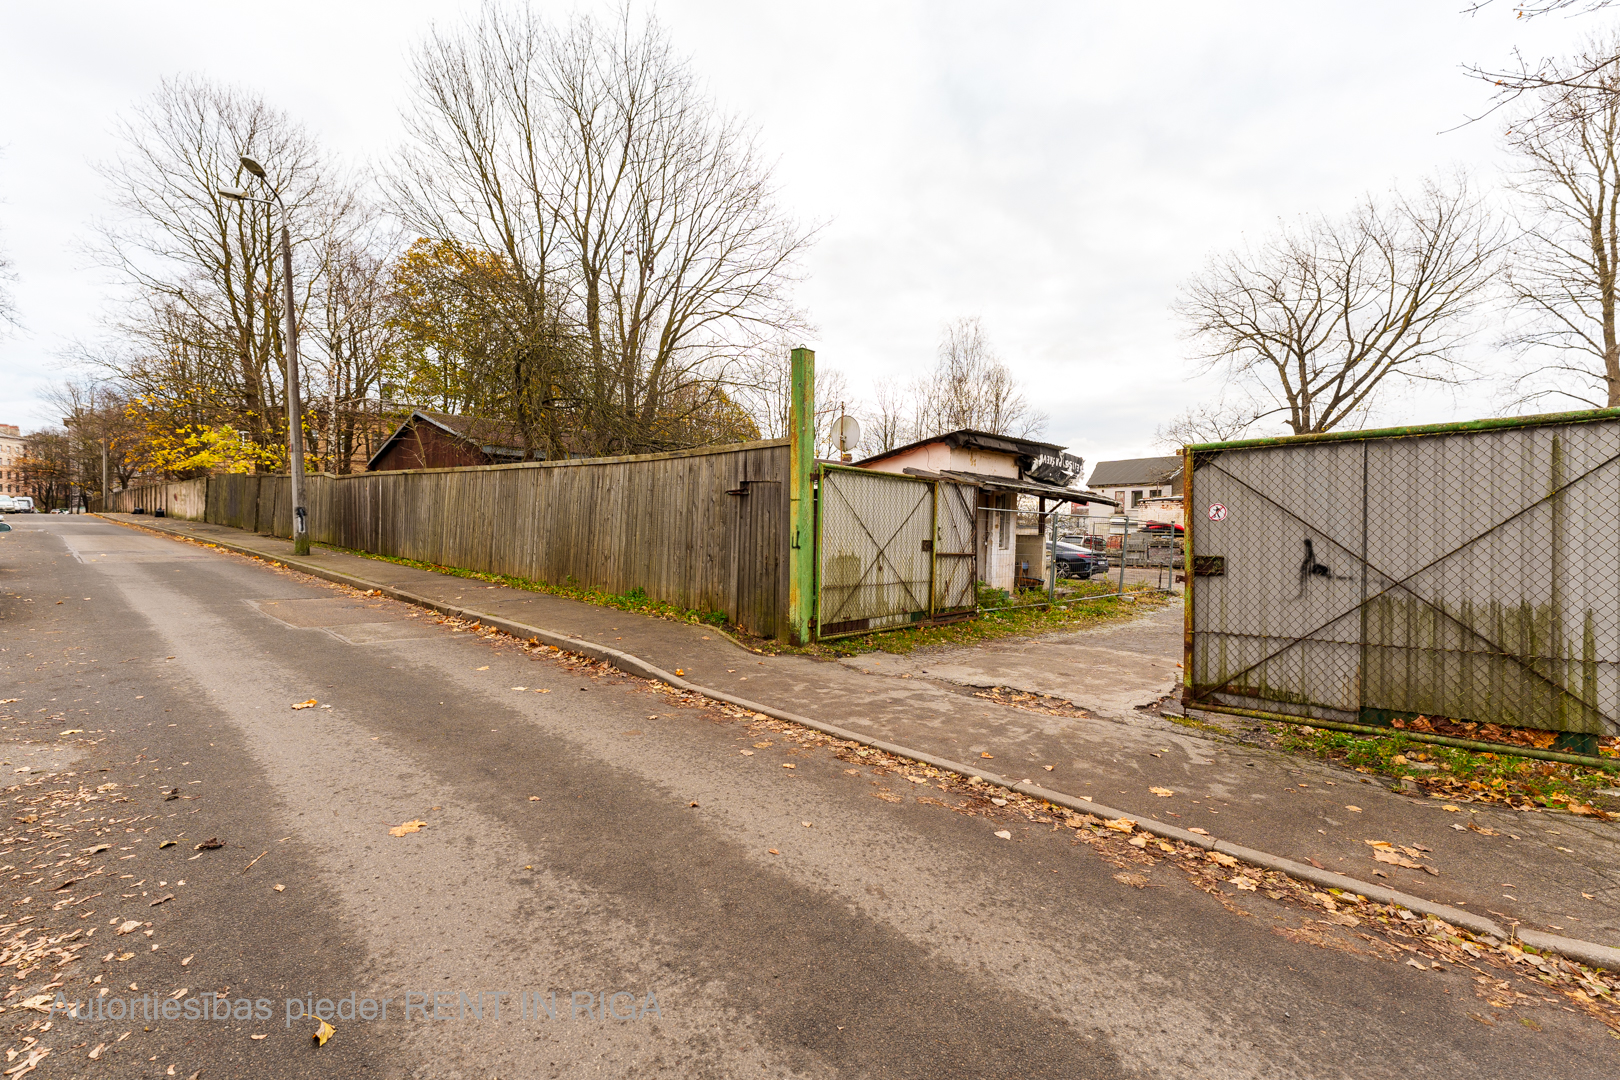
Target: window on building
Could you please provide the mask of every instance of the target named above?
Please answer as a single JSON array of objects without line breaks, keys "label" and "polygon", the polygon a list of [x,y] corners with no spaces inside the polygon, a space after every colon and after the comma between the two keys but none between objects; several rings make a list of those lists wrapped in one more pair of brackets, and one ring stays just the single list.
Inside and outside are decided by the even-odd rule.
[{"label": "window on building", "polygon": [[[1011,547],[1014,521],[1014,515],[1006,511],[1007,507],[1000,507],[997,516],[999,520],[998,525],[998,543],[1000,548],[1004,550]],[[1006,500],[997,500],[998,504]]]},{"label": "window on building", "polygon": [[1130,505],[1133,508],[1137,507],[1142,501],[1144,496],[1143,490],[1138,489],[1131,492]]},{"label": "window on building", "polygon": [[1149,498],[1156,498],[1161,497],[1163,493],[1162,489],[1151,489],[1148,493]]}]

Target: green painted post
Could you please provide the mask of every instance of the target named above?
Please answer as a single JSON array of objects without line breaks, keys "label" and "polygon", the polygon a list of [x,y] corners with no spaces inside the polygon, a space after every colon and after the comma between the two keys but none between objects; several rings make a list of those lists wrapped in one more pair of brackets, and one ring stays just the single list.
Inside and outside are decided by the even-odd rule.
[{"label": "green painted post", "polygon": [[800,346],[791,352],[790,472],[789,628],[791,644],[808,644],[812,636],[810,626],[815,601],[814,588],[815,548],[814,506],[811,482],[814,463],[814,351]]}]

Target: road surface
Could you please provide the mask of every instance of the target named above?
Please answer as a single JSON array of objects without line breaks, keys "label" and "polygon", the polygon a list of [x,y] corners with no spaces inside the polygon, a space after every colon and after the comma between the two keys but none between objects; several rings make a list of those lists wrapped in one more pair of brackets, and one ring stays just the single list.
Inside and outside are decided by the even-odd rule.
[{"label": "road surface", "polygon": [[[0,547],[0,648],[8,806],[6,941],[59,941],[45,962],[10,960],[4,1014],[13,1064],[37,1058],[34,1076],[639,1077],[1608,1077],[1620,1070],[1620,1041],[1589,1019],[1551,1003],[1529,1025],[1489,1014],[1463,971],[1428,971],[1285,938],[1299,913],[1250,894],[1225,904],[1165,866],[1141,889],[1067,830],[1011,813],[958,813],[938,794],[651,684],[441,623],[433,615],[240,557],[86,518],[17,518]],[[26,1010],[19,1003],[57,992],[91,1012],[82,1018]],[[332,1014],[333,1036],[317,1046],[306,1010]],[[111,1019],[113,1000],[139,1020]]]}]

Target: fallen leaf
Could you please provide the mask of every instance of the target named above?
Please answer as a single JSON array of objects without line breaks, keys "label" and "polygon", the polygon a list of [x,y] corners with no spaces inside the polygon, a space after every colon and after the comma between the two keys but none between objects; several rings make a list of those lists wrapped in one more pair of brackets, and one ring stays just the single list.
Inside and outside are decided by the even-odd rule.
[{"label": "fallen leaf", "polygon": [[514,691],[525,691],[529,688],[521,686],[510,688]]},{"label": "fallen leaf", "polygon": [[1245,876],[1240,875],[1228,881],[1240,890],[1249,891],[1257,891],[1257,884],[1253,880]]},{"label": "fallen leaf", "polygon": [[335,1029],[327,1022],[323,1020],[317,1030],[312,1036],[318,1046],[323,1046],[335,1033]]},{"label": "fallen leaf", "polygon": [[196,845],[194,850],[198,851],[211,850],[216,850],[225,846],[224,842],[215,837],[211,838]]},{"label": "fallen leaf", "polygon": [[986,759],[993,759],[993,755],[988,752],[981,752],[981,758]]},{"label": "fallen leaf", "polygon": [[1192,827],[1188,829],[1188,831],[1195,834],[1206,836],[1210,835],[1207,830],[1200,827]]},{"label": "fallen leaf", "polygon": [[1172,796],[1176,793],[1171,789],[1160,787],[1149,787],[1150,792],[1160,797],[1168,797]]},{"label": "fallen leaf", "polygon": [[536,796],[529,796],[527,801],[541,801],[540,797]]},{"label": "fallen leaf", "polygon": [[1136,847],[1140,849],[1145,849],[1149,842],[1149,837],[1145,834],[1136,834],[1127,842],[1132,846]]},{"label": "fallen leaf", "polygon": [[159,847],[160,850],[171,846],[177,846],[177,840],[167,840],[160,842]]},{"label": "fallen leaf", "polygon": [[1148,879],[1144,874],[1123,872],[1113,875],[1114,880],[1139,889],[1147,887],[1149,883]]},{"label": "fallen leaf", "polygon": [[796,769],[795,765],[791,763],[783,763],[781,767],[785,769],[791,770]]},{"label": "fallen leaf", "polygon": [[1362,808],[1352,805],[1346,805],[1344,809],[1354,812],[1362,812]]},{"label": "fallen leaf", "polygon": [[155,907],[175,898],[172,893],[155,900],[148,905],[151,907]]},{"label": "fallen leaf", "polygon": [[59,732],[59,736],[65,736],[80,733],[84,733],[84,729],[69,729]]},{"label": "fallen leaf", "polygon": [[273,890],[279,893],[285,891],[285,886],[281,884],[276,884],[273,886]]},{"label": "fallen leaf", "polygon": [[1212,861],[1220,865],[1230,868],[1238,865],[1238,860],[1223,853],[1211,851],[1205,854]]},{"label": "fallen leaf", "polygon": [[134,920],[127,920],[118,927],[116,931],[116,935],[126,935],[140,928],[141,922]]},{"label": "fallen leaf", "polygon": [[754,751],[752,750],[744,749],[739,751],[742,756],[754,756]]},{"label": "fallen leaf", "polygon": [[887,802],[895,803],[904,802],[903,796],[886,790],[870,793],[875,797]]},{"label": "fallen leaf", "polygon": [[1409,958],[1406,962],[1407,966],[1411,966],[1421,971],[1428,971],[1430,968],[1415,958]]},{"label": "fallen leaf", "polygon": [[910,782],[917,784],[928,784],[928,778],[924,777],[908,776],[904,777]]},{"label": "fallen leaf", "polygon": [[489,666],[485,665],[477,668],[474,670],[480,671],[484,671],[489,670]]},{"label": "fallen leaf", "polygon": [[1055,765],[1047,765],[1042,767],[1046,771],[1055,771]]},{"label": "fallen leaf", "polygon": [[992,797],[990,800],[992,804],[998,806],[1004,806],[1008,805],[1008,800],[1004,798]]},{"label": "fallen leaf", "polygon": [[189,991],[189,987],[184,987],[173,992],[169,995],[170,999],[179,999],[184,997]]},{"label": "fallen leaf", "polygon": [[268,1037],[267,1034],[254,1034],[249,1037],[253,1040],[262,1040]]},{"label": "fallen leaf", "polygon": [[1306,862],[1318,869],[1326,869],[1324,865],[1314,859],[1315,858],[1306,857]]},{"label": "fallen leaf", "polygon": [[1008,840],[1012,839],[1012,833],[1008,830],[999,830],[994,833],[996,837]]},{"label": "fallen leaf", "polygon": [[773,849],[768,849],[768,853],[775,855],[779,855],[780,853],[778,849],[771,848]]},{"label": "fallen leaf", "polygon": [[801,825],[806,828],[810,828],[813,827],[813,823],[809,821],[802,821]]},{"label": "fallen leaf", "polygon": [[1379,849],[1374,851],[1373,858],[1378,862],[1410,869],[1422,869],[1422,864],[1399,855],[1392,851]]},{"label": "fallen leaf", "polygon": [[189,965],[195,954],[188,956],[181,961],[181,966],[183,967]]},{"label": "fallen leaf", "polygon": [[290,706],[294,710],[299,710],[311,708],[318,705],[318,701],[312,698],[300,703],[295,703]]},{"label": "fallen leaf", "polygon": [[1461,812],[1460,806],[1448,805],[1441,806],[1443,810],[1449,812]]},{"label": "fallen leaf", "polygon": [[692,801],[688,803],[689,808],[694,808],[699,807],[699,803],[696,801]]},{"label": "fallen leaf", "polygon": [[389,834],[396,837],[402,837],[408,834],[417,832],[429,823],[421,820],[412,820],[395,827],[389,829]]},{"label": "fallen leaf", "polygon": [[680,668],[677,668],[675,674],[678,676],[684,676],[684,670]]},{"label": "fallen leaf", "polygon": [[1114,830],[1127,833],[1131,832],[1135,828],[1136,822],[1132,819],[1125,817],[1103,821],[1104,827]]},{"label": "fallen leaf", "polygon": [[97,1060],[104,1049],[105,1051],[107,1043],[100,1043],[86,1055],[91,1060]]}]

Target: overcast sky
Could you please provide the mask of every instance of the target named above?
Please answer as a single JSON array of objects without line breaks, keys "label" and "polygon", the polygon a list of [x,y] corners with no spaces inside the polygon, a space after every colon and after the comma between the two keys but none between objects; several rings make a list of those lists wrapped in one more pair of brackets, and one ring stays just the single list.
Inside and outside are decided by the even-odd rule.
[{"label": "overcast sky", "polygon": [[[806,264],[800,300],[815,324],[818,363],[843,369],[859,393],[877,376],[905,377],[931,363],[945,320],[975,314],[1050,423],[1046,435],[1090,460],[1150,454],[1154,426],[1216,388],[1187,378],[1186,349],[1167,305],[1208,254],[1271,230],[1280,216],[1347,208],[1359,193],[1460,165],[1493,184],[1503,163],[1494,120],[1455,128],[1487,106],[1486,90],[1461,72],[1462,63],[1504,64],[1515,46],[1534,56],[1564,53],[1600,24],[1595,17],[1515,20],[1508,0],[1468,17],[1463,0],[1230,3],[979,2],[666,0],[652,6],[722,106],[757,125],[791,212],[826,225]],[[459,20],[477,0],[284,0],[276,5],[80,2],[6,5],[0,47],[0,243],[13,261],[22,329],[0,337],[0,421],[31,427],[56,421],[38,391],[62,372],[72,342],[98,338],[112,288],[85,251],[93,221],[110,213],[92,166],[113,154],[113,122],[169,75],[192,72],[254,88],[353,161],[381,160],[398,140],[408,54],[432,23]],[[1392,402],[1381,419],[1426,422],[1485,415],[1496,407],[1487,386]]]}]

